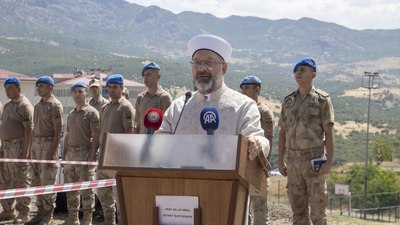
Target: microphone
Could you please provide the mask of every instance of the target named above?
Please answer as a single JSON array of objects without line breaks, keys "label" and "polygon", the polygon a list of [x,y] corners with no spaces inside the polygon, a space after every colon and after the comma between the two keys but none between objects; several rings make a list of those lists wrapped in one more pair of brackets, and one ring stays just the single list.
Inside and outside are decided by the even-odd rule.
[{"label": "microphone", "polygon": [[188,101],[192,96],[192,92],[190,91],[189,91],[185,93],[185,97],[184,104],[182,108],[182,111],[181,111],[177,122],[174,130],[172,134],[175,134],[176,131],[180,121],[182,115],[185,108],[186,104]]},{"label": "microphone", "polygon": [[207,131],[207,135],[214,135],[214,131],[219,128],[219,114],[218,110],[214,107],[204,107],[200,114],[200,122],[203,129]]},{"label": "microphone", "polygon": [[149,108],[146,112],[144,118],[144,127],[146,128],[147,132],[147,134],[154,134],[154,132],[160,128],[163,118],[163,111],[159,109],[155,108]]},{"label": "microphone", "polygon": [[193,92],[189,91],[185,93],[185,99],[184,103],[185,105],[190,98],[191,98],[192,94],[192,93]]}]

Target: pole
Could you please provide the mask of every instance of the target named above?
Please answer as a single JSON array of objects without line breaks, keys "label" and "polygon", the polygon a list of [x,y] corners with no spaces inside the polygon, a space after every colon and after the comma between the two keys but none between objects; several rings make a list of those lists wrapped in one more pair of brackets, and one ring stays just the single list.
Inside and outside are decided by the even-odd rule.
[{"label": "pole", "polygon": [[[365,166],[364,189],[364,212],[363,216],[365,220],[366,219],[366,215],[367,201],[368,179],[368,162],[369,156],[368,158],[369,138],[369,133],[370,113],[371,92],[371,89],[375,89],[379,88],[379,83],[380,85],[379,78],[379,73],[375,72],[375,73],[368,72],[364,72],[363,81],[364,81],[364,77],[368,77],[368,84],[364,86],[364,82],[363,83],[363,87],[369,89],[368,104],[367,127],[366,138],[365,162]],[[378,81],[378,85],[374,84],[376,82],[374,82],[377,77]]]},{"label": "pole", "polygon": [[[367,125],[366,142],[365,161],[365,167],[364,192],[364,209],[366,209],[367,207],[367,197],[368,179],[368,157],[369,139],[369,132],[370,106],[371,93],[371,89],[369,89],[369,93],[368,108]],[[366,211],[364,210],[364,219],[366,219]],[[370,76],[369,83],[371,83],[371,78]]]},{"label": "pole", "polygon": [[350,191],[348,197],[349,195],[349,199],[348,203],[349,202],[348,208],[349,210],[348,211],[348,215],[350,218],[351,214],[351,206],[352,208],[351,203],[351,193]]},{"label": "pole", "polygon": [[280,201],[280,180],[278,180],[278,204]]}]

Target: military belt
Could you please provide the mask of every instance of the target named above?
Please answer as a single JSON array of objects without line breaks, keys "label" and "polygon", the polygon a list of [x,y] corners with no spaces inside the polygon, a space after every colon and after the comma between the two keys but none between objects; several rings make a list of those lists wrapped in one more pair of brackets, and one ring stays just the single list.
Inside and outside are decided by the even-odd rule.
[{"label": "military belt", "polygon": [[310,158],[320,157],[324,155],[324,148],[322,147],[316,147],[318,148],[313,148],[301,150],[288,149],[288,156],[296,158],[305,158],[312,159]]},{"label": "military belt", "polygon": [[18,138],[13,138],[5,140],[3,140],[1,141],[5,144],[15,144],[19,143],[23,141],[23,138],[21,137],[16,137]]},{"label": "military belt", "polygon": [[68,150],[75,151],[88,150],[89,148],[89,146],[85,145],[81,145],[77,146],[68,146]]},{"label": "military belt", "polygon": [[34,135],[33,138],[35,141],[45,141],[43,142],[49,141],[53,141],[53,136],[44,136]]}]

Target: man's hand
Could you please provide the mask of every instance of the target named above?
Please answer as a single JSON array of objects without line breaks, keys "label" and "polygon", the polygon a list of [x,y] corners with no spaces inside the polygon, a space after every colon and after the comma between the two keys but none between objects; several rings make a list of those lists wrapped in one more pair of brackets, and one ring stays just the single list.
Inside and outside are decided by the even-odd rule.
[{"label": "man's hand", "polygon": [[[91,154],[88,160],[88,162],[95,162],[97,158],[96,155],[97,154]],[[95,168],[95,165],[88,165],[88,169],[92,169]]]},{"label": "man's hand", "polygon": [[323,175],[328,174],[332,166],[332,162],[330,161],[329,161],[325,162],[325,163],[321,165],[321,167],[319,171],[319,175]]},{"label": "man's hand", "polygon": [[29,159],[29,152],[25,152],[27,153],[23,152],[20,157],[22,159]]},{"label": "man's hand", "polygon": [[[54,153],[53,155],[50,151],[47,155],[46,161],[47,160],[54,160]],[[47,167],[50,168],[53,166],[53,163],[47,163]]]},{"label": "man's hand", "polygon": [[278,162],[279,173],[280,172],[285,178],[287,175],[287,168],[286,163],[282,161],[283,162]]},{"label": "man's hand", "polygon": [[256,137],[250,136],[251,137],[247,137],[247,139],[249,143],[248,152],[249,160],[251,160],[255,159],[262,150],[262,146],[260,142]]}]

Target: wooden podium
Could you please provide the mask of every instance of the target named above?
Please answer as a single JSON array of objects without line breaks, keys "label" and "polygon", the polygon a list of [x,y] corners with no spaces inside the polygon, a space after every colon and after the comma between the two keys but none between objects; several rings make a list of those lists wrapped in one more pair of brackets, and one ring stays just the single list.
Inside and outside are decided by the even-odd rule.
[{"label": "wooden podium", "polygon": [[241,136],[229,135],[210,136],[194,135],[163,135],[119,134],[107,134],[101,151],[99,168],[117,171],[116,177],[122,224],[127,225],[159,225],[159,216],[155,201],[156,196],[168,195],[173,196],[197,196],[199,201],[199,208],[195,210],[194,220],[197,225],[243,225],[246,218],[247,200],[249,193],[256,194],[266,194],[266,179],[258,160],[248,160],[247,148],[248,144],[246,139]]}]

